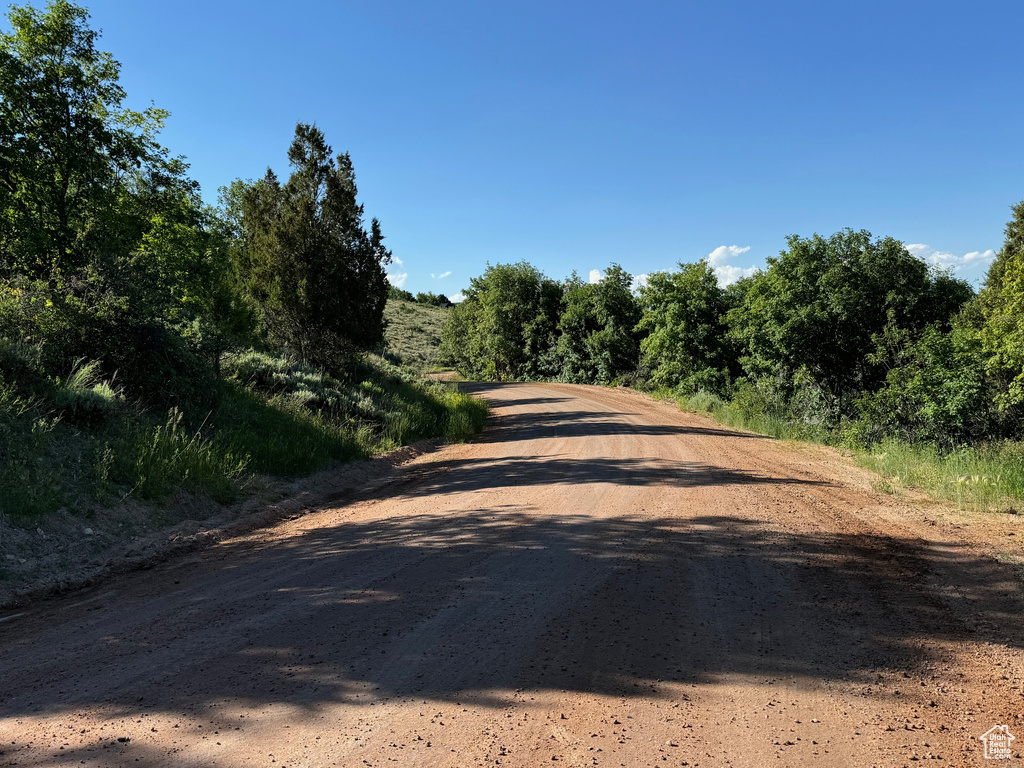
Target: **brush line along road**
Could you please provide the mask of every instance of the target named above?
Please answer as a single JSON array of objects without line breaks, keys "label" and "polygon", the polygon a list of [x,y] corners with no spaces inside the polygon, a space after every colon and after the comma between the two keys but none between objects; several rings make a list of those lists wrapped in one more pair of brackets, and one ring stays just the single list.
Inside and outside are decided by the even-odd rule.
[{"label": "brush line along road", "polygon": [[902,766],[940,757],[946,766],[984,765],[980,735],[1002,723],[1024,743],[1021,590],[1011,565],[999,560],[994,537],[1011,536],[1015,519],[973,522],[948,509],[874,493],[868,476],[833,453],[733,431],[628,390],[549,384],[469,386],[492,403],[494,415],[480,440],[421,455],[360,496],[69,596],[21,609],[26,615],[0,624],[0,765],[29,766],[673,766]]}]

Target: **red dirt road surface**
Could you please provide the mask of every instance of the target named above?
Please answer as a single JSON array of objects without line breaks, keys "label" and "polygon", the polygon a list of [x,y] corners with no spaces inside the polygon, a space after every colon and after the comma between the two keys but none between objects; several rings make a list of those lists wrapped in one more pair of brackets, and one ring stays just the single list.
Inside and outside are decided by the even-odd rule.
[{"label": "red dirt road surface", "polygon": [[540,384],[474,386],[495,408],[482,439],[420,456],[397,471],[392,482],[356,498],[71,595],[0,617],[0,766],[629,766],[986,766],[980,735],[1002,724],[1024,744],[1022,590],[1010,556],[1024,535],[1018,516],[968,516],[924,502],[900,502],[870,490],[870,478],[832,453],[733,431],[628,390]]}]

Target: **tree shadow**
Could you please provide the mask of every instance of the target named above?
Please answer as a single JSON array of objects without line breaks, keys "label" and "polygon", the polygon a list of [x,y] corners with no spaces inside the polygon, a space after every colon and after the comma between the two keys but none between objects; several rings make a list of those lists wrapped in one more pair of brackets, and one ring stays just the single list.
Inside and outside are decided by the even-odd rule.
[{"label": "tree shadow", "polygon": [[[626,422],[622,417],[639,416],[634,413],[610,410],[587,410],[555,411],[534,409],[528,412],[504,413],[492,420],[487,430],[480,438],[480,442],[499,442],[551,438],[580,437],[599,437],[617,435],[676,436],[691,435],[730,437],[749,439],[773,439],[767,436],[721,428]],[[483,398],[494,407],[505,409],[527,406],[542,406],[565,402],[579,402],[579,398],[544,395],[506,398],[502,396],[503,390],[524,388],[523,384],[499,383],[459,382],[459,390]]]},{"label": "tree shadow", "polygon": [[[560,455],[542,456],[525,455],[491,458],[441,459],[420,462],[410,473],[410,481],[396,492],[408,497],[432,496],[436,494],[532,486],[582,485],[599,483],[623,486],[666,487],[699,487],[753,485],[767,486],[782,485],[833,486],[829,481],[769,476],[745,470],[720,467],[699,462],[675,461],[652,458],[598,458],[578,459]],[[381,498],[393,496],[397,489],[387,487],[376,494]]]},{"label": "tree shadow", "polygon": [[506,389],[522,388],[523,384],[499,383],[464,382],[457,382],[458,391],[476,396],[488,401],[490,404],[505,407],[518,407],[532,405],[542,405],[554,403],[571,402],[574,398],[567,396],[540,395],[510,398],[497,398],[492,395]]},{"label": "tree shadow", "polygon": [[[1,655],[7,693],[0,705],[0,718],[71,712],[93,707],[126,714],[141,710],[193,716],[223,702],[245,707],[281,704],[312,710],[328,702],[366,703],[396,697],[501,704],[514,688],[562,690],[627,697],[664,695],[664,683],[707,683],[723,675],[860,680],[880,669],[910,670],[933,663],[921,639],[976,639],[1021,648],[1020,636],[1005,630],[1019,618],[1020,602],[995,563],[958,552],[924,553],[917,541],[864,535],[783,533],[753,520],[711,515],[691,519],[539,514],[510,506],[347,523],[315,529],[276,544],[224,543],[209,555],[167,564],[140,581],[126,576],[108,587],[117,595],[85,607],[57,601],[22,623],[9,626]],[[941,564],[962,588],[942,601],[926,585],[929,572]],[[956,616],[983,614],[992,625],[966,625]]]},{"label": "tree shadow", "polygon": [[[762,440],[771,438],[767,436],[719,428],[645,423],[634,423],[621,419],[638,414],[618,412],[574,410],[540,413],[535,412],[503,414],[496,418],[478,442],[491,443],[553,438],[584,437],[596,438],[620,435],[643,436],[683,436],[690,435],[713,436]],[[495,404],[505,407],[510,401],[503,400]]]},{"label": "tree shadow", "polygon": [[[93,591],[40,605],[16,622],[0,624],[0,667],[4,674],[0,719],[99,711],[110,718],[159,714],[229,732],[240,725],[226,713],[280,706],[314,717],[328,703],[371,704],[392,698],[504,705],[516,689],[647,698],[671,697],[673,684],[706,684],[730,676],[872,683],[879,671],[921,671],[945,662],[930,650],[934,640],[985,642],[1021,649],[1019,585],[1001,564],[956,547],[927,548],[917,539],[824,532],[795,532],[737,515],[676,516],[548,514],[520,503],[472,508],[474,491],[541,486],[682,487],[828,485],[820,481],[780,478],[693,462],[648,459],[515,456],[420,461],[401,482],[366,496],[394,498],[395,517],[347,520],[274,538],[240,538],[154,568],[143,578],[128,573]],[[696,429],[613,423],[621,414],[577,410],[551,414],[508,414],[490,428],[484,440],[506,441],[570,435],[685,434]],[[112,760],[155,766],[168,764],[167,753],[105,737],[85,748],[51,751],[41,765],[91,762],[108,749]],[[433,496],[444,512],[422,513],[424,496]],[[519,404],[544,406],[552,398],[532,398]],[[936,578],[956,589],[934,590]]]}]

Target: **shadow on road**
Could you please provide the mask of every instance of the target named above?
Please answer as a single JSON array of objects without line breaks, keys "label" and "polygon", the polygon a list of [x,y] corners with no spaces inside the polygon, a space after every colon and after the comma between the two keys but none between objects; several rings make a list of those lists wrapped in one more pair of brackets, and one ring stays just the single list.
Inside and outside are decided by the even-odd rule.
[{"label": "shadow on road", "polygon": [[492,396],[509,388],[523,388],[522,384],[482,383],[460,383],[460,390],[486,399],[492,406],[507,409],[529,406],[542,406],[539,413],[537,407],[525,412],[501,415],[492,421],[480,442],[500,442],[569,437],[599,437],[617,435],[678,436],[695,435],[728,437],[768,441],[773,438],[752,433],[712,427],[701,427],[630,422],[627,418],[638,414],[605,410],[544,410],[544,406],[565,402],[580,402],[580,398],[543,395],[508,398]]},{"label": "shadow on road", "polygon": [[600,437],[620,435],[643,436],[679,436],[696,435],[765,440],[772,439],[766,436],[718,428],[644,423],[631,423],[621,419],[634,414],[594,411],[562,411],[544,414],[528,413],[500,415],[481,438],[481,442],[502,442],[552,438],[583,437]]},{"label": "shadow on road", "polygon": [[[656,488],[825,484],[694,463],[649,458],[580,460],[564,456],[514,456],[420,462],[401,486],[384,488],[395,516],[309,529],[285,539],[238,539],[140,574],[124,575],[92,594],[44,604],[16,623],[0,624],[0,717],[17,718],[100,709],[108,717],[160,713],[227,730],[239,725],[217,712],[279,706],[313,715],[327,703],[368,704],[391,698],[505,704],[515,689],[566,691],[626,697],[667,697],[666,684],[711,683],[726,676],[874,683],[879,670],[914,670],[944,663],[931,655],[931,640],[968,640],[1020,648],[1018,591],[997,562],[953,548],[928,550],[917,539],[788,530],[782,508],[775,526],[713,508],[698,517],[599,516],[572,509],[553,514],[516,505],[460,508],[487,498],[460,492],[512,487],[605,484]],[[555,413],[502,416],[483,439],[496,442],[567,436],[710,434],[752,438],[729,430],[633,424],[617,413],[577,410]],[[46,765],[96,761],[96,753],[71,748],[48,755]],[[168,757],[131,743],[139,765],[165,765]],[[541,397],[515,400],[518,405],[557,405],[561,398]],[[939,599],[932,583],[941,571],[941,582],[957,585]],[[433,495],[440,501],[428,507],[418,500]]]},{"label": "shadow on road", "polygon": [[[767,476],[755,472],[719,467],[698,462],[674,461],[652,458],[601,458],[577,459],[564,456],[523,456],[491,458],[426,461],[418,465],[412,477],[415,481],[401,488],[399,493],[410,497],[478,490],[530,486],[569,485],[601,483],[623,486],[670,487],[750,485],[787,485],[830,486],[829,481]],[[392,495],[396,490],[387,488],[386,495]]]},{"label": "shadow on road", "polygon": [[[53,626],[8,638],[0,657],[6,679],[0,716],[9,717],[102,706],[117,711],[155,710],[189,716],[209,705],[315,707],[326,702],[365,702],[399,696],[497,703],[514,688],[558,689],[624,696],[658,696],[663,682],[708,682],[721,675],[857,680],[877,668],[908,669],[934,662],[918,646],[923,638],[983,638],[984,630],[962,624],[923,585],[933,564],[920,553],[917,542],[865,536],[785,534],[736,517],[709,515],[691,520],[549,516],[503,507],[318,528],[274,546],[230,541],[199,566],[186,562],[163,566],[135,591],[127,577],[102,613],[61,614],[61,605],[51,606]],[[948,552],[943,564],[957,574],[959,607],[997,621],[1020,611],[993,563]],[[183,568],[193,573],[186,586],[175,586]]]}]

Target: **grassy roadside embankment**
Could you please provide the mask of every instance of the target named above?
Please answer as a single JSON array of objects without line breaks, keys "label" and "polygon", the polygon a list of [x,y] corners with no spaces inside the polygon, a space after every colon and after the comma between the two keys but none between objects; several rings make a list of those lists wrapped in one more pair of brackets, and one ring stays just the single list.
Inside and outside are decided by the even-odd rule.
[{"label": "grassy roadside embankment", "polygon": [[92,380],[90,366],[83,366],[65,381],[40,382],[31,395],[6,382],[0,385],[0,450],[5,460],[0,467],[0,511],[12,519],[43,516],[62,508],[85,514],[95,505],[113,504],[128,498],[159,503],[168,501],[179,491],[206,496],[221,504],[236,501],[257,475],[300,478],[337,462],[365,458],[420,439],[440,437],[459,442],[481,429],[487,406],[473,398],[429,381],[376,355],[365,355],[344,380],[304,366],[254,351],[226,357],[215,404],[208,409],[190,411],[173,407],[165,414],[154,414],[124,400],[110,383]]},{"label": "grassy roadside embankment", "polygon": [[372,354],[361,355],[340,377],[275,356],[253,351],[226,355],[222,362],[223,379],[203,404],[176,406],[159,413],[124,398],[116,382],[99,380],[96,364],[81,362],[61,380],[42,375],[34,364],[33,349],[2,341],[0,380],[0,512],[16,523],[61,510],[88,516],[91,510],[130,499],[159,504],[166,503],[180,492],[207,497],[223,505],[238,500],[258,476],[300,478],[339,462],[365,458],[425,438],[441,437],[453,441],[464,440],[481,429],[486,415],[486,404],[421,376],[402,362],[420,370],[429,365],[444,310],[410,304],[411,308],[389,306],[388,359]]},{"label": "grassy roadside embankment", "polygon": [[32,347],[0,340],[0,606],[92,582],[114,568],[149,562],[171,551],[202,544],[207,533],[267,523],[382,477],[390,463],[348,461],[366,459],[426,438],[463,441],[482,429],[488,406],[403,364],[410,359],[418,368],[429,364],[428,333],[406,324],[422,325],[421,311],[396,313],[384,357],[365,353],[335,375],[269,354],[251,351],[222,356],[220,381],[206,381],[200,398],[161,408],[127,397],[118,382],[101,380],[97,364],[79,363],[69,375],[59,378],[44,376]]},{"label": "grassy roadside embankment", "polygon": [[727,402],[702,391],[688,398],[666,391],[651,393],[657,398],[675,400],[681,409],[711,416],[723,424],[781,439],[816,443],[846,449],[858,465],[879,474],[878,490],[891,493],[904,489],[918,489],[937,499],[953,502],[962,508],[977,511],[1006,512],[1015,514],[1024,509],[1024,444],[1011,441],[990,442],[943,451],[929,444],[913,444],[889,437],[868,448],[851,443],[840,431],[787,419],[762,411],[750,411],[735,403]]}]

